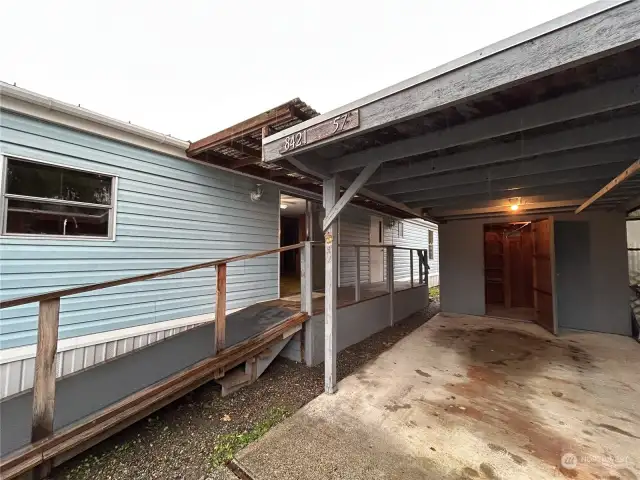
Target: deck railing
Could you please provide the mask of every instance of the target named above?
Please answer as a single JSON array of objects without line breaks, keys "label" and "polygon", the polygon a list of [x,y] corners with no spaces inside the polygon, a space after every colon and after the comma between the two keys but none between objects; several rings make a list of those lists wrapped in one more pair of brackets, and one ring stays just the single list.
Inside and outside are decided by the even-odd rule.
[{"label": "deck railing", "polygon": [[[0,301],[0,309],[39,302],[38,328],[34,375],[32,413],[31,445],[42,441],[53,434],[55,403],[55,387],[56,383],[55,364],[57,349],[61,298],[79,294],[173,275],[211,267],[216,267],[216,296],[214,338],[216,357],[221,353],[231,352],[235,347],[226,348],[226,326],[227,264],[292,250],[302,249],[301,262],[301,312],[312,316],[313,310],[313,298],[312,253],[313,247],[323,245],[323,243],[306,241],[292,245],[238,256],[109,281]],[[355,300],[361,301],[361,270],[360,251],[364,248],[383,248],[386,252],[386,281],[389,294],[393,297],[394,287],[394,250],[408,250],[410,254],[410,271],[411,287],[414,287],[414,270],[413,251],[420,251],[426,256],[427,250],[385,245],[339,244],[340,248],[354,248],[356,253]],[[45,476],[52,465],[43,459],[36,463],[42,465],[36,475]],[[423,278],[422,265],[419,261],[419,279]],[[216,366],[216,376],[225,373]]]},{"label": "deck railing", "polygon": [[[395,257],[395,251],[409,251],[409,277],[410,287],[413,288],[416,284],[415,275],[414,252],[417,252],[419,257],[421,253],[426,260],[428,251],[426,249],[414,248],[383,244],[384,245],[372,244],[345,244],[339,243],[338,248],[355,249],[355,278],[354,282],[355,292],[355,302],[362,300],[362,276],[361,253],[362,249],[373,249],[380,248],[385,252],[386,258],[384,262],[386,269],[383,276],[388,293],[393,293],[395,285],[395,270],[396,266]],[[422,262],[418,260],[418,285],[424,284],[428,284],[428,270]]]},{"label": "deck railing", "polygon": [[55,402],[55,360],[57,349],[61,298],[69,296],[173,275],[201,269],[215,267],[217,276],[216,288],[215,329],[215,350],[217,354],[225,349],[227,276],[227,264],[305,247],[305,242],[274,249],[268,250],[151,273],[77,287],[73,287],[56,291],[0,301],[0,309],[8,308],[38,302],[39,306],[37,344],[35,362],[33,392],[31,442],[34,443],[45,438],[53,433]]}]

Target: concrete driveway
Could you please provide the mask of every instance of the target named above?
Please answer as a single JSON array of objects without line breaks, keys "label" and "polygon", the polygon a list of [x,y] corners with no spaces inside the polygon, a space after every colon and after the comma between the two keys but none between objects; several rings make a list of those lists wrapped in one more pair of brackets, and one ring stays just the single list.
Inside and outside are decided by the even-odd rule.
[{"label": "concrete driveway", "polygon": [[519,479],[575,478],[586,479],[640,479],[640,345],[630,338],[604,334],[569,332],[556,338],[532,323],[484,317],[440,314],[358,372],[343,380],[336,395],[321,395],[237,456],[237,464],[254,480],[291,479]]}]

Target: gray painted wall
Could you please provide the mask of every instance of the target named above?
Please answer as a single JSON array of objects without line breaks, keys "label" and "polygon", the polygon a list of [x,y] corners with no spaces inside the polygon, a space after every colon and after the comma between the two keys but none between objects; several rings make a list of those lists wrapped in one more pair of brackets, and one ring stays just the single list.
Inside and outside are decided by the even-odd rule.
[{"label": "gray painted wall", "polygon": [[[630,335],[628,280],[626,242],[625,215],[621,212],[588,211],[578,216],[568,213],[554,215],[555,221],[588,221],[590,240],[589,256],[591,268],[590,283],[591,297],[582,296],[588,315],[580,322],[581,328],[604,332]],[[443,311],[479,315],[485,314],[484,282],[483,227],[484,223],[497,223],[511,221],[526,221],[545,217],[521,215],[509,217],[452,221],[439,226],[441,245],[440,268],[441,302]]]},{"label": "gray painted wall", "polygon": [[[337,314],[337,340],[338,352],[358,342],[391,325],[390,318],[391,308],[389,295],[384,295],[338,309]],[[305,329],[305,363],[310,366],[316,365],[324,361],[324,313],[312,317],[307,323]],[[423,286],[394,293],[394,324],[427,306],[429,302],[427,286]]]},{"label": "gray painted wall", "polygon": [[590,303],[583,300],[592,297],[591,282],[590,235],[589,222],[578,221],[574,222],[562,221],[555,221],[554,239],[556,259],[556,288],[558,327],[563,328],[585,329],[597,330],[597,324],[591,326],[588,322],[593,320],[589,310]]},{"label": "gray painted wall", "polygon": [[[162,341],[61,379],[56,384],[56,405],[54,419],[54,429],[59,429],[100,410],[133,393],[212,355],[213,355],[214,324],[207,324],[192,329]],[[32,391],[31,389],[3,400],[0,404],[0,455],[4,455],[29,443],[31,426]]]}]

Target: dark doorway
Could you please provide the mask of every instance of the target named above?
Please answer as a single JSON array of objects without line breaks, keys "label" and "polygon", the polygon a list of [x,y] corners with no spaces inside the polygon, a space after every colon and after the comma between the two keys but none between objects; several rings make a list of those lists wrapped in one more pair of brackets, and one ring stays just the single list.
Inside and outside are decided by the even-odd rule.
[{"label": "dark doorway", "polygon": [[486,311],[488,315],[526,320],[535,320],[534,297],[534,259],[532,230],[530,221],[513,223],[485,225],[484,238],[485,282],[485,291]]},{"label": "dark doorway", "polygon": [[[281,194],[280,201],[280,246],[287,246],[296,244],[307,240],[307,227],[306,223],[307,201],[304,199],[284,194]],[[300,267],[301,249],[280,252],[280,297],[283,298],[299,294],[301,290],[300,279]]]}]

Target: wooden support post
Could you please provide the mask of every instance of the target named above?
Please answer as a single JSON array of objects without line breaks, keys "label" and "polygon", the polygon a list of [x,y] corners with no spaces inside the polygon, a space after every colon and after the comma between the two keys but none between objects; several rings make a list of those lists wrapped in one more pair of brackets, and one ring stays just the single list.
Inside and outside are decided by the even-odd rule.
[{"label": "wooden support post", "polygon": [[389,293],[390,305],[390,325],[394,325],[394,251],[393,247],[387,247],[387,281]]},{"label": "wooden support post", "polygon": [[356,265],[355,286],[355,300],[356,302],[361,300],[361,267],[360,250],[360,246],[355,246]]},{"label": "wooden support post", "polygon": [[[263,141],[270,133],[270,127],[267,125],[263,125],[261,130],[261,134]],[[262,157],[262,161],[266,161],[265,160],[264,148],[262,148],[261,157]]]},{"label": "wooden support post", "polygon": [[[331,394],[336,392],[337,338],[337,294],[338,272],[338,224],[336,219],[325,228],[325,393]],[[332,209],[338,201],[339,193],[339,185],[335,176],[323,182],[323,195],[325,214]]]},{"label": "wooden support post", "polygon": [[215,338],[216,356],[225,348],[226,312],[227,264],[221,264],[217,266],[216,299],[215,332]]},{"label": "wooden support post", "polygon": [[414,286],[414,270],[413,253],[413,249],[409,249],[410,261],[410,287],[413,288]]},{"label": "wooden support post", "polygon": [[[37,345],[35,363],[32,410],[32,419],[31,442],[36,442],[52,434],[55,408],[55,383],[56,379],[55,366],[55,361],[57,349],[60,298],[40,301],[39,310]],[[34,478],[45,478],[49,473],[52,466],[51,461],[47,461],[34,470]]]},{"label": "wooden support post", "polygon": [[312,259],[312,245],[310,241],[306,241],[304,244],[303,251],[301,257],[301,311],[313,315],[313,282]]}]

